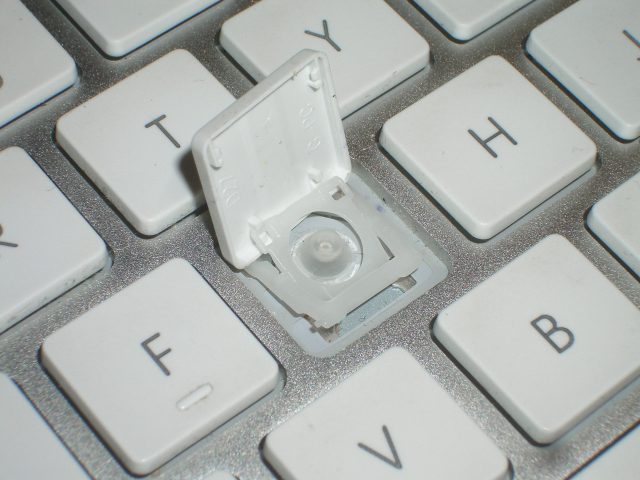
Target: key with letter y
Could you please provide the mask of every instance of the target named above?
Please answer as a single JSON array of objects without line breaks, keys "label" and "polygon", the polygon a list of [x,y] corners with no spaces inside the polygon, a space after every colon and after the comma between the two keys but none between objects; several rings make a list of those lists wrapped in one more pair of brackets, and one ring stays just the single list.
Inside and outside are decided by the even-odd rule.
[{"label": "key with letter y", "polygon": [[329,58],[341,115],[345,117],[402,81],[427,66],[429,55],[429,44],[405,22],[399,15],[382,0],[263,0],[225,22],[221,30],[220,41],[223,48],[255,79],[259,81],[267,76],[288,59],[302,49],[310,49],[325,52]]}]

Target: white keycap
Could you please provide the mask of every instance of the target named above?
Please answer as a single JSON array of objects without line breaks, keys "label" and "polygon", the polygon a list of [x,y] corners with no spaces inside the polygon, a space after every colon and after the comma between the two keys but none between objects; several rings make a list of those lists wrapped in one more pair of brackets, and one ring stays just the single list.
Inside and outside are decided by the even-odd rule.
[{"label": "white keycap", "polygon": [[640,311],[562,236],[552,234],[486,281],[442,311],[435,323],[434,331],[437,338],[536,442],[547,444],[556,440],[608,399],[640,373]]},{"label": "white keycap", "polygon": [[467,41],[493,26],[533,0],[415,0],[415,3],[429,15],[446,31],[456,40]]},{"label": "white keycap", "polygon": [[633,271],[640,276],[640,172],[617,188],[603,199],[597,202],[588,214],[587,221],[589,228]]},{"label": "white keycap", "polygon": [[108,257],[106,247],[102,240],[34,162],[21,148],[13,147],[0,152],[0,333],[4,330],[102,268]]},{"label": "white keycap", "polygon": [[640,136],[640,72],[640,2],[636,0],[581,0],[533,30],[527,42],[527,50],[538,62],[606,125],[614,134],[629,141]]},{"label": "white keycap", "polygon": [[43,363],[128,469],[137,474],[147,474],[274,389],[279,378],[278,365],[223,301],[185,260],[177,259],[165,264],[48,337],[42,348]]},{"label": "white keycap", "polygon": [[393,347],[268,435],[264,444],[264,456],[284,480],[339,480],[366,479],[370,480],[398,478],[451,480],[456,479],[495,480],[509,478],[508,462],[502,453],[478,428],[407,351]]},{"label": "white keycap", "polygon": [[98,46],[107,54],[114,57],[121,57],[146,43],[220,0],[107,0],[58,0],[58,2]]},{"label": "white keycap", "polygon": [[48,32],[19,0],[1,0],[0,5],[0,127],[42,103],[46,100],[71,86],[77,79],[77,70],[73,60]]},{"label": "white keycap", "polygon": [[640,427],[637,427],[629,433],[598,457],[571,480],[637,480],[640,476],[640,439]]},{"label": "white keycap", "polygon": [[426,66],[429,58],[429,47],[426,41],[420,36],[382,0],[263,0],[222,24],[220,43],[255,80],[263,79],[300,50],[309,49],[323,51],[329,56],[339,107],[343,117],[348,115]]},{"label": "white keycap", "polygon": [[56,137],[61,146],[88,175],[140,233],[147,235],[157,234],[193,211],[204,202],[190,147],[192,137],[199,128],[234,101],[234,97],[187,51],[175,50],[61,117],[57,124]]},{"label": "white keycap", "polygon": [[89,478],[42,418],[15,384],[5,375],[0,372],[0,462],[1,476],[5,479],[50,479],[85,480]]},{"label": "white keycap", "polygon": [[474,237],[484,240],[492,237],[594,166],[596,151],[595,144],[586,136],[514,68],[503,58],[492,55],[386,122],[380,138],[381,144],[413,177],[438,202]]}]

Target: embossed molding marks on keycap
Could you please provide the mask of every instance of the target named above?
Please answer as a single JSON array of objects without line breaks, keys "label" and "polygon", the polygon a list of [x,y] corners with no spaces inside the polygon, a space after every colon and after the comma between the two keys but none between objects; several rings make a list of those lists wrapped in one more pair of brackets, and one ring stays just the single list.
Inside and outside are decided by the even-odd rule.
[{"label": "embossed molding marks on keycap", "polygon": [[326,40],[335,50],[339,52],[343,49],[330,37],[328,23],[326,19],[322,21],[323,28],[323,32],[322,34],[308,30],[303,31],[305,34]]},{"label": "embossed molding marks on keycap", "polygon": [[176,148],[180,148],[181,146],[180,144],[160,122],[165,119],[167,115],[163,114],[153,120],[145,125],[147,129],[155,125]]},{"label": "embossed molding marks on keycap", "polygon": [[[10,242],[0,241],[0,246],[14,248],[18,247],[18,244]],[[0,225],[0,237],[2,236],[3,230],[2,225]],[[2,86],[2,80],[0,76],[0,86]]]},{"label": "embossed molding marks on keycap", "polygon": [[[623,30],[623,32],[622,33],[633,43],[639,48],[640,48],[640,40],[636,37],[631,34],[628,30]],[[638,57],[637,60],[640,61],[640,57]],[[1,85],[1,80],[0,82],[0,87]]]},{"label": "embossed molding marks on keycap", "polygon": [[393,459],[392,459],[385,455],[362,443],[358,443],[358,447],[380,460],[382,460],[396,469],[401,470],[402,466],[399,456],[387,426],[383,424],[382,430]]},{"label": "embossed molding marks on keycap", "polygon": [[517,145],[517,141],[496,121],[491,117],[487,117],[490,123],[497,128],[497,132],[493,134],[485,139],[480,138],[478,134],[471,129],[468,130],[468,133],[481,145],[485,148],[485,150],[495,158],[498,158],[498,154],[488,145],[492,140],[500,136],[500,135],[504,135],[513,145]]}]

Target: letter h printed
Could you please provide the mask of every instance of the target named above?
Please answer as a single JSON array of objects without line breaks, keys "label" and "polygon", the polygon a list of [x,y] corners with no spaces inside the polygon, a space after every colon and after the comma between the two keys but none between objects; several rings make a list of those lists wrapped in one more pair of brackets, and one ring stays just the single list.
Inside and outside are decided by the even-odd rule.
[{"label": "letter h printed", "polygon": [[489,143],[493,140],[500,136],[504,136],[512,145],[517,145],[518,143],[512,135],[504,128],[492,117],[488,117],[488,121],[498,130],[488,137],[483,139],[473,130],[469,128],[468,133],[494,158],[498,158],[498,155],[494,149],[490,147]]}]

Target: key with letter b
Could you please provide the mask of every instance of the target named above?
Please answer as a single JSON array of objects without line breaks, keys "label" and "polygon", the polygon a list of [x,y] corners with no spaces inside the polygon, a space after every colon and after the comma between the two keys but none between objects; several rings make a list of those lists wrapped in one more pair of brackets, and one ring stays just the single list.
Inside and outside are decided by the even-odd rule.
[{"label": "key with letter b", "polygon": [[434,327],[436,337],[537,443],[549,443],[556,440],[636,377],[640,372],[640,311],[563,237],[552,234],[440,313]]}]

